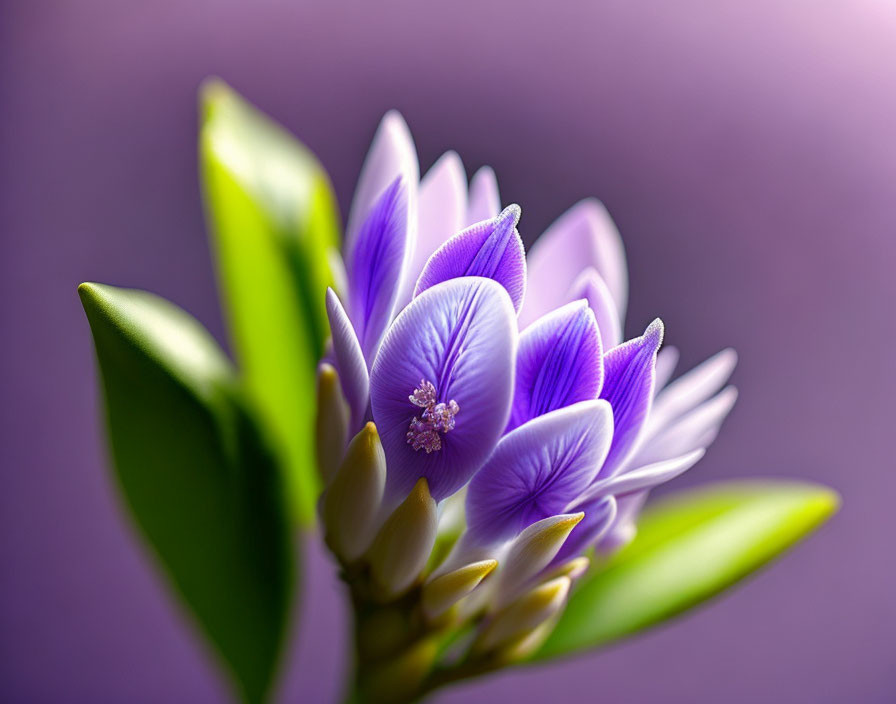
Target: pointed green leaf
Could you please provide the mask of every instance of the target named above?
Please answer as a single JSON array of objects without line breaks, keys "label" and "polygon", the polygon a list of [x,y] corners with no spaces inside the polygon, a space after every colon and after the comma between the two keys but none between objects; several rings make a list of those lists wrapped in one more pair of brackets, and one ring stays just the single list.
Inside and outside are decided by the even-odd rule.
[{"label": "pointed green leaf", "polygon": [[82,284],[78,289],[93,334],[105,401],[108,437],[120,487],[138,527],[154,551],[174,587],[225,664],[243,701],[263,701],[271,684],[288,619],[294,570],[288,518],[278,469],[245,405],[231,366],[207,332],[186,312],[151,294],[96,284]]},{"label": "pointed green leaf", "polygon": [[836,510],[839,499],[832,490],[811,484],[767,482],[731,482],[680,493],[656,502],[643,514],[635,540],[603,566],[582,579],[551,636],[535,656],[536,660],[567,655],[605,644],[664,621],[695,606],[749,575],[812,531]]},{"label": "pointed green leaf", "polygon": [[200,139],[200,159],[204,196],[221,288],[231,334],[246,386],[257,404],[287,471],[290,498],[296,516],[306,524],[312,522],[318,490],[313,443],[315,404],[315,369],[328,333],[325,311],[325,290],[332,283],[331,262],[338,260],[338,212],[328,177],[312,152],[245,102],[220,81],[210,81],[202,90],[203,114]]}]

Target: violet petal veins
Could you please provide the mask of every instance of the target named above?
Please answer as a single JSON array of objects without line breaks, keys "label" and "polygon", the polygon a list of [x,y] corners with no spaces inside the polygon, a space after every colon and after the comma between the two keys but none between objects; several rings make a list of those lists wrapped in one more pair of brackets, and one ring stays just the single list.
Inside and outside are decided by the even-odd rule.
[{"label": "violet petal veins", "polygon": [[465,276],[478,276],[496,280],[506,289],[512,300],[515,310],[519,311],[523,301],[526,283],[526,264],[523,243],[516,228],[520,215],[520,207],[513,205],[507,208],[496,218],[476,224],[457,234],[442,245],[429,259],[418,280],[415,291],[416,296],[436,284],[453,278]]},{"label": "violet petal veins", "polygon": [[407,125],[399,113],[393,110],[386,114],[380,123],[361,171],[349,214],[345,235],[344,248],[346,264],[350,265],[359,231],[368,217],[375,203],[386,188],[398,178],[402,178],[408,189],[408,225],[410,229],[409,239],[416,241],[417,211],[417,187],[419,179],[419,168],[414,143]]},{"label": "violet petal veins", "polygon": [[574,403],[598,398],[603,380],[603,367],[600,337],[594,315],[585,301],[576,301],[544,316],[524,330],[520,337],[516,371],[516,388],[508,431],[538,416]]},{"label": "violet petal veins", "polygon": [[352,255],[348,262],[347,275],[350,283],[348,311],[369,366],[371,365],[386,329],[393,317],[409,247],[407,218],[408,200],[408,187],[402,177],[397,177],[376,199],[357,235]]},{"label": "violet petal veins", "polygon": [[[510,298],[502,286],[492,280],[478,277],[463,277],[443,282],[422,293],[397,317],[386,336],[371,372],[370,396],[374,421],[379,429],[388,464],[387,493],[390,498],[403,497],[421,476],[427,479],[432,496],[438,501],[460,489],[481,466],[491,453],[507,422],[513,389],[513,365],[517,345],[516,318]],[[422,409],[408,398],[419,388],[422,380],[432,383],[439,402],[455,402],[459,408],[454,428],[440,436],[440,449],[431,452],[417,451],[408,441],[409,426]]]},{"label": "violet petal veins", "polygon": [[467,493],[466,506],[469,532],[480,542],[486,544],[510,539],[530,524],[553,515],[559,514],[589,486],[607,455],[613,433],[612,413],[606,401],[593,400],[582,402],[548,413],[526,423],[506,435],[482,470],[474,476]]},{"label": "violet petal veins", "polygon": [[606,462],[599,473],[601,478],[611,476],[617,472],[632,451],[649,413],[654,393],[654,370],[656,355],[663,338],[663,323],[658,319],[650,324],[642,336],[629,341],[607,352],[604,358],[605,376],[601,397],[609,402],[613,410],[615,430],[612,445]]}]

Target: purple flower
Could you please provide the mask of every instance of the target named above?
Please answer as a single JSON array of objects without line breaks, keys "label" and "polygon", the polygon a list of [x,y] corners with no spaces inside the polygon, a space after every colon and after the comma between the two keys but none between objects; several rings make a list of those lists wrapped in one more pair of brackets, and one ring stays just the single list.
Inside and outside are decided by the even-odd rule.
[{"label": "purple flower", "polygon": [[350,413],[350,436],[372,419],[381,440],[386,466],[383,504],[390,509],[406,498],[422,477],[434,501],[441,502],[466,487],[466,532],[459,544],[471,554],[484,550],[499,554],[537,524],[573,526],[538,564],[567,563],[596,542],[602,550],[621,545],[632,537],[638,512],[651,488],[682,473],[701,458],[734,402],[734,389],[720,390],[734,369],[735,353],[726,350],[669,385],[677,354],[672,348],[661,349],[665,329],[658,318],[640,336],[622,341],[628,281],[623,244],[605,208],[593,198],[578,203],[546,230],[526,256],[518,228],[522,211],[515,204],[501,209],[494,171],[483,166],[468,185],[460,156],[450,151],[420,179],[414,144],[402,117],[392,111],[383,119],[364,164],[350,212],[345,241],[346,284],[340,294],[328,292],[327,307],[332,333],[332,357]]}]

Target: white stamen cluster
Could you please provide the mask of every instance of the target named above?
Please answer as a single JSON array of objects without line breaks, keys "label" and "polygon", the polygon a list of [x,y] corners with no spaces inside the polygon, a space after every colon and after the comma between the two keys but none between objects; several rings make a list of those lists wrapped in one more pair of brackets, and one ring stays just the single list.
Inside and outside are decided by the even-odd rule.
[{"label": "white stamen cluster", "polygon": [[442,445],[440,433],[444,434],[455,428],[455,417],[459,410],[459,406],[453,399],[446,403],[437,403],[437,392],[434,385],[429,381],[421,380],[418,386],[408,398],[416,406],[424,409],[421,415],[412,419],[407,434],[407,443],[411,445],[415,451],[425,450],[427,454],[441,449]]}]

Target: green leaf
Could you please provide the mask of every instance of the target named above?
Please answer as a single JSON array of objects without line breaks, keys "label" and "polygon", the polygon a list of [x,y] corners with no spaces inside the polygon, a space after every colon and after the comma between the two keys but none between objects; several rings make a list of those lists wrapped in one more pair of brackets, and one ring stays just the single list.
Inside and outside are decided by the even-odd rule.
[{"label": "green leaf", "polygon": [[821,524],[838,508],[839,497],[828,488],[802,483],[754,482],[729,482],[673,495],[650,506],[641,518],[636,539],[607,563],[581,580],[555,629],[534,659],[538,660],[567,655],[606,644],[672,618],[714,596],[769,562]]},{"label": "green leaf", "polygon": [[168,577],[231,674],[242,700],[263,702],[270,687],[282,645],[293,590],[294,572],[290,527],[277,466],[246,407],[231,365],[205,330],[184,311],[149,293],[85,283],[78,290],[93,334],[104,395],[109,443],[120,487],[138,527],[154,551]]},{"label": "green leaf", "polygon": [[329,179],[314,155],[292,137],[249,105],[220,81],[210,81],[202,89],[203,117],[200,138],[200,160],[204,197],[225,309],[235,350],[248,389],[270,431],[276,449],[286,467],[290,499],[296,517],[306,525],[312,522],[319,488],[314,456],[315,372],[328,332],[325,309],[325,290],[332,283],[331,262],[338,259],[338,212]]}]

